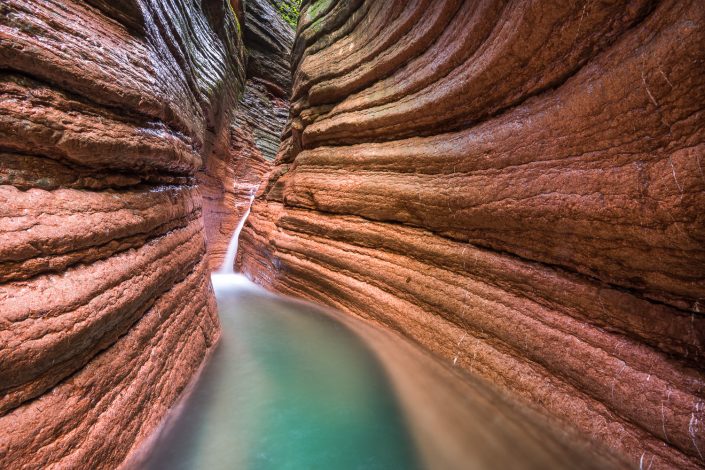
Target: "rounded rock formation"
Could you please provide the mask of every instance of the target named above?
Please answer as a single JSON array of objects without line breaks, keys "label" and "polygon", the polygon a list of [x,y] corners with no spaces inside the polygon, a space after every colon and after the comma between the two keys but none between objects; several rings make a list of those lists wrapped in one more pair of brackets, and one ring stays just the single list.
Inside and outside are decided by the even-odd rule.
[{"label": "rounded rock formation", "polygon": [[538,409],[618,450],[643,467],[698,468],[705,462],[705,317],[702,312],[705,295],[705,156],[705,9],[700,1],[623,1],[611,2],[419,0],[409,1],[309,1],[302,14],[294,47],[294,81],[289,129],[268,181],[263,184],[241,238],[241,270],[270,289],[321,302],[401,332],[456,366],[485,378]]}]

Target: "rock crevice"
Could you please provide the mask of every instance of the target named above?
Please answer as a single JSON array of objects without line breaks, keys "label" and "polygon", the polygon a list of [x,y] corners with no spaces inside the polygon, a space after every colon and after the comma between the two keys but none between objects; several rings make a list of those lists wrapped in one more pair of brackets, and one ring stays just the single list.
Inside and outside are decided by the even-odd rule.
[{"label": "rock crevice", "polygon": [[230,236],[256,190],[257,198],[241,238],[238,267],[252,279],[273,290],[323,303],[403,334],[458,369],[486,379],[525,404],[611,447],[643,467],[696,469],[705,464],[705,214],[705,73],[705,10],[698,0],[630,0],[607,2],[544,0],[314,0],[305,2],[296,32],[277,14],[277,0],[211,0],[162,2],[157,0],[5,0],[0,7],[0,357],[0,468],[113,468],[130,461],[180,395],[218,341],[219,325],[208,274],[221,267]]}]

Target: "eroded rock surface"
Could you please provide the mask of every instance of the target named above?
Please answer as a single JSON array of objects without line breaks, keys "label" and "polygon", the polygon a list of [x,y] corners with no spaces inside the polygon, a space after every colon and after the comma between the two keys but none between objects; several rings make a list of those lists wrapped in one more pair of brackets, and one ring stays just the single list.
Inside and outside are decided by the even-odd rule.
[{"label": "eroded rock surface", "polygon": [[486,378],[535,407],[622,452],[641,468],[700,468],[705,462],[705,443],[705,156],[705,9],[700,1],[621,1],[608,3],[552,1],[309,1],[300,19],[292,62],[295,68],[290,122],[269,180],[263,184],[241,239],[243,272],[273,290],[318,301],[402,332],[457,366]]},{"label": "eroded rock surface", "polygon": [[7,0],[0,5],[0,315],[0,468],[115,468],[150,434],[199,368],[219,336],[218,322],[208,275],[201,195],[197,186],[197,173],[230,148],[233,110],[244,87],[245,59],[237,19],[229,1],[169,2],[146,0],[103,1]]},{"label": "eroded rock surface", "polygon": [[204,191],[204,205],[210,266],[213,271],[221,268],[225,254],[235,228],[249,206],[251,197],[256,191],[268,171],[277,152],[289,111],[289,97],[291,90],[290,55],[294,38],[294,31],[279,15],[273,3],[267,0],[251,0],[245,4],[245,19],[243,28],[247,55],[247,70],[245,86],[230,128],[231,137],[229,149],[210,161],[206,170],[200,177]]}]

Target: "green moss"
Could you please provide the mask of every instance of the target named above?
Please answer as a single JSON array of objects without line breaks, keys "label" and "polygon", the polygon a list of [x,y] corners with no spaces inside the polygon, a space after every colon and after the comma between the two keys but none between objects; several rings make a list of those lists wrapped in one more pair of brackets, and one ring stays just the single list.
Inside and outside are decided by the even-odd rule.
[{"label": "green moss", "polygon": [[238,16],[233,8],[232,3],[228,0],[226,3],[230,11],[235,23],[238,35],[240,36],[242,35],[241,31],[241,27]]},{"label": "green moss", "polygon": [[329,7],[331,3],[331,0],[315,0],[311,5],[307,13],[311,18],[317,18],[320,14],[321,11]]},{"label": "green moss", "polygon": [[294,28],[296,28],[300,14],[301,5],[303,0],[282,0],[278,2],[278,10],[280,15],[288,24]]}]

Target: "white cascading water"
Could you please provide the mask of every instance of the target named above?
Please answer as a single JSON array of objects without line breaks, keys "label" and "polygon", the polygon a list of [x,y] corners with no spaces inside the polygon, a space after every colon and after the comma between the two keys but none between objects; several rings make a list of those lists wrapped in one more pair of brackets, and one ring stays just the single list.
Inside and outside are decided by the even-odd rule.
[{"label": "white cascading water", "polygon": [[233,235],[229,243],[223,263],[218,272],[220,274],[234,274],[234,264],[238,249],[239,239],[240,233],[250,213],[257,189],[255,189],[251,194],[247,210],[246,210],[233,233]]}]

